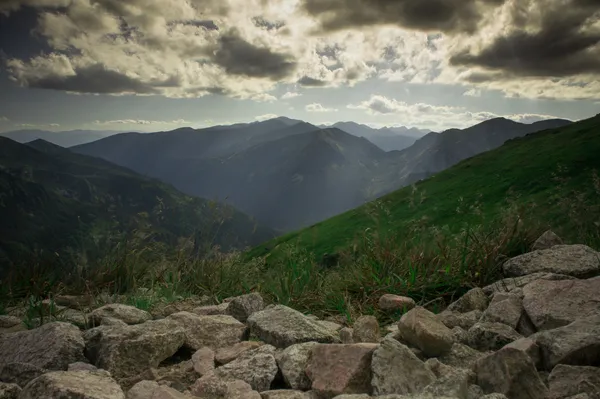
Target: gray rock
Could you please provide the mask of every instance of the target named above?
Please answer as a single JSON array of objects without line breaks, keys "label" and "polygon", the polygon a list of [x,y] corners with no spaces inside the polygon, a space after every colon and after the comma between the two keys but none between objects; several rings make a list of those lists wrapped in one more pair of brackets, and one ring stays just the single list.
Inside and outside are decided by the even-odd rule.
[{"label": "gray rock", "polygon": [[361,316],[355,321],[353,328],[353,335],[352,335],[354,343],[376,343],[380,341],[380,331],[379,324],[377,320],[374,316]]},{"label": "gray rock", "polygon": [[215,353],[210,347],[205,347],[198,350],[193,354],[191,359],[193,366],[194,370],[201,376],[205,375],[211,372],[215,369]]},{"label": "gray rock", "polygon": [[67,371],[98,371],[97,367],[89,363],[83,362],[74,362],[76,363],[69,364],[68,367]]},{"label": "gray rock", "polygon": [[586,280],[567,280],[559,281],[537,280],[524,287],[524,298],[523,303],[526,311],[538,331],[551,329],[567,325],[578,319],[600,314],[600,277]]},{"label": "gray rock", "polygon": [[532,360],[522,351],[512,348],[504,348],[494,353],[486,356],[480,359],[475,363],[474,370],[477,376],[477,384],[482,388],[485,393],[501,393],[512,399],[545,399],[548,393],[548,390],[541,380]]},{"label": "gray rock", "polygon": [[478,322],[467,332],[468,338],[468,344],[473,348],[482,351],[493,350],[491,351],[497,350],[508,344],[523,337],[511,327],[501,323]]},{"label": "gray rock", "polygon": [[352,328],[344,327],[339,331],[339,335],[340,339],[343,344],[350,344],[354,343],[353,333],[353,329]]},{"label": "gray rock", "polygon": [[55,371],[43,375],[37,378],[24,387],[19,397],[21,399],[59,398],[80,399],[125,399],[125,395],[116,381],[105,373],[85,371]]},{"label": "gray rock", "polygon": [[451,330],[438,320],[434,314],[422,307],[416,307],[403,315],[398,325],[399,330],[403,336],[404,340],[422,350],[425,355],[431,357],[439,356],[449,352],[454,342],[454,338]]},{"label": "gray rock", "polygon": [[19,317],[8,315],[0,315],[0,335],[10,333],[22,331],[26,331],[27,327]]},{"label": "gray rock", "polygon": [[490,296],[498,292],[508,292],[512,293],[521,288],[534,281],[542,279],[545,280],[575,280],[576,278],[568,275],[542,272],[530,274],[524,276],[516,277],[511,277],[503,279],[484,287],[483,290],[488,296]]},{"label": "gray rock", "polygon": [[327,343],[339,342],[339,339],[334,335],[332,331],[324,327],[317,322],[308,318],[298,311],[282,305],[269,306],[263,310],[255,313],[250,316],[248,320],[248,324],[252,334],[256,336],[262,341],[279,348],[284,348],[292,345],[298,343],[314,341],[316,342]]},{"label": "gray rock", "polygon": [[522,338],[510,343],[505,346],[507,348],[512,348],[523,351],[525,353],[531,358],[537,368],[543,368],[541,353],[539,346],[535,342],[535,341],[529,338]]},{"label": "gray rock", "polygon": [[228,314],[232,316],[236,319],[241,322],[246,322],[249,316],[254,313],[263,310],[265,305],[263,299],[259,293],[252,293],[245,295],[239,296],[230,301],[227,310]]},{"label": "gray rock", "polygon": [[459,369],[453,369],[438,378],[437,380],[426,386],[422,392],[423,395],[431,395],[434,397],[447,396],[462,399],[469,399],[469,390],[471,383],[475,378],[474,373],[470,370],[457,368]]},{"label": "gray rock", "polygon": [[310,399],[310,396],[304,392],[295,390],[272,390],[270,391],[261,392],[262,399]]},{"label": "gray rock", "polygon": [[455,302],[448,306],[447,310],[454,312],[463,313],[472,312],[470,311],[478,310],[483,312],[487,308],[489,300],[487,296],[484,291],[480,288],[473,288]]},{"label": "gray rock", "polygon": [[455,343],[449,352],[443,355],[438,358],[442,363],[452,367],[461,368],[471,369],[477,360],[481,358],[487,354],[478,351],[466,345],[459,343]]},{"label": "gray rock", "polygon": [[408,297],[395,295],[391,294],[385,294],[380,297],[378,302],[379,308],[384,311],[401,311],[406,312],[410,310],[416,306],[415,302],[412,298]]},{"label": "gray rock", "polygon": [[77,327],[71,324],[60,322],[52,322],[32,330],[0,335],[0,368],[10,363],[28,363],[39,368],[50,370],[66,370],[70,363],[85,360],[83,353],[84,343],[81,332]]},{"label": "gray rock", "polygon": [[426,367],[425,363],[418,359],[414,353],[406,346],[390,338],[383,340],[380,347],[375,350],[372,359],[372,379],[371,384],[375,395],[398,394],[404,395],[419,392],[436,379],[434,373]]},{"label": "gray rock", "polygon": [[480,321],[485,322],[495,322],[507,325],[516,330],[524,311],[523,304],[523,300],[518,295],[502,293],[499,293],[494,296],[487,309],[483,313]]},{"label": "gray rock", "polygon": [[456,327],[460,327],[465,330],[467,330],[473,326],[477,321],[479,321],[483,313],[483,312],[479,310],[475,310],[468,312],[464,313],[454,312],[449,310],[445,310],[437,315],[437,318],[445,325],[449,328],[452,329]]},{"label": "gray rock", "polygon": [[251,341],[242,341],[232,346],[218,349],[215,355],[215,361],[220,365],[226,364],[236,359],[240,355],[244,352],[250,350],[255,349],[263,345],[263,342]]},{"label": "gray rock", "polygon": [[309,354],[312,347],[318,343],[316,342],[305,342],[307,343],[296,344],[284,349],[280,355],[276,359],[285,381],[292,389],[299,390],[308,390],[311,386],[311,382],[305,371],[308,364]]},{"label": "gray rock", "polygon": [[0,382],[0,399],[18,399],[18,397],[21,391],[21,389],[17,384]]},{"label": "gray rock", "polygon": [[464,330],[464,329],[458,326],[456,326],[451,330],[453,335],[454,341],[456,343],[460,343],[468,345],[469,344],[468,337],[468,332]]},{"label": "gray rock", "polygon": [[550,399],[559,399],[566,398],[580,394],[587,394],[590,399],[600,399],[600,368],[596,367],[563,365],[559,364],[552,371],[549,377],[549,381]]},{"label": "gray rock", "polygon": [[131,377],[146,369],[155,368],[163,361],[175,354],[184,344],[186,337],[184,330],[174,321],[167,319],[161,319],[147,322],[142,324],[122,326],[100,326],[85,332],[84,337],[86,345],[86,355],[91,362],[98,367],[107,370],[116,378]]},{"label": "gray rock", "polygon": [[166,317],[171,320],[181,327],[185,333],[185,344],[190,348],[197,350],[204,347],[208,347],[215,350],[224,347],[232,346],[246,338],[247,334],[247,326],[229,315],[218,315],[202,316],[188,312],[179,312]]},{"label": "gray rock", "polygon": [[186,395],[170,387],[163,385],[161,385],[155,381],[150,381],[144,380],[134,385],[127,393],[127,399],[193,399],[188,395]]},{"label": "gray rock", "polygon": [[562,245],[564,244],[563,240],[552,231],[551,230],[547,230],[536,240],[532,246],[532,251],[548,249],[554,246],[558,245]]},{"label": "gray rock", "polygon": [[[191,313],[203,316],[214,315],[228,315],[229,302],[224,302],[218,305],[209,305],[197,307],[193,308],[190,312]],[[173,313],[178,313],[177,311]]]},{"label": "gray rock", "polygon": [[539,332],[529,337],[537,344],[541,351],[544,369],[551,370],[558,364],[563,364],[587,366],[592,366],[600,364],[600,316],[594,316],[583,319],[579,319],[568,325],[550,330]]},{"label": "gray rock", "polygon": [[261,399],[260,394],[252,389],[248,383],[237,379],[229,380],[225,380],[220,378],[213,373],[211,373],[197,380],[190,389],[191,394],[195,397],[211,399]]},{"label": "gray rock", "polygon": [[50,371],[39,367],[29,363],[20,363],[8,363],[0,367],[0,381],[17,384],[22,387],[26,386],[29,382]]},{"label": "gray rock", "polygon": [[216,369],[214,373],[217,377],[226,380],[236,379],[247,382],[254,390],[260,392],[269,390],[272,382],[273,382],[278,371],[278,367],[275,357],[276,348],[270,345],[264,345],[259,348],[244,352],[236,359]]},{"label": "gray rock", "polygon": [[534,273],[543,272],[561,274],[572,276],[578,278],[588,278],[596,276],[600,274],[600,254],[591,248],[584,245],[559,245],[543,250],[538,250],[521,255],[510,259],[504,263],[503,268],[504,274],[511,277],[522,276]]},{"label": "gray rock", "polygon": [[114,304],[108,304],[92,311],[87,317],[94,326],[100,325],[103,318],[108,317],[120,320],[130,325],[140,324],[153,319],[150,313],[132,306],[121,304]]}]

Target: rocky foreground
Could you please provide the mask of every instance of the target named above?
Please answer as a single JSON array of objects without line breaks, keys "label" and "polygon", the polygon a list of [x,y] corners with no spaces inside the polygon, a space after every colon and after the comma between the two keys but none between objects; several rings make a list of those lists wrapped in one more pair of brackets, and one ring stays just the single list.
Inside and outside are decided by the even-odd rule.
[{"label": "rocky foreground", "polygon": [[27,331],[16,307],[10,316],[0,316],[0,399],[60,398],[65,399],[159,399],[224,398],[289,399],[334,398],[341,399],[393,398],[520,399],[600,399],[600,253],[582,245],[564,245],[549,231],[537,241],[532,252],[507,260],[502,267],[506,278],[484,288],[473,289],[437,316],[408,298],[385,294],[378,304],[383,311],[406,310],[398,322],[381,330],[374,316],[359,317],[351,328],[302,314],[282,305],[265,306],[260,295],[253,293],[228,300],[219,305],[202,306],[202,301],[184,301],[166,306],[154,314],[114,302],[86,312],[91,299],[83,297],[55,297],[64,321],[52,321]]}]

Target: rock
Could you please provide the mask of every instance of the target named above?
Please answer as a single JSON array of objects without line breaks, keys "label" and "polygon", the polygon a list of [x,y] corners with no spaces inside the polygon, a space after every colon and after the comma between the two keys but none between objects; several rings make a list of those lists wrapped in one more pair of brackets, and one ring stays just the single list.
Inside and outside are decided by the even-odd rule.
[{"label": "rock", "polygon": [[193,386],[190,389],[191,394],[200,398],[215,399],[262,399],[259,393],[252,390],[252,387],[246,382],[239,380],[224,380],[211,373],[197,380]]},{"label": "rock", "polygon": [[600,368],[596,367],[563,365],[559,364],[552,371],[549,377],[549,399],[560,399],[569,397],[584,393],[588,395],[590,399],[600,399]]},{"label": "rock", "polygon": [[339,331],[344,327],[340,324],[332,321],[315,319],[317,320],[314,321],[326,329],[330,331],[331,334],[336,335],[340,332]]},{"label": "rock", "polygon": [[523,304],[523,300],[517,295],[506,293],[499,293],[494,296],[487,309],[483,312],[480,322],[501,323],[507,325],[516,330],[524,311]]},{"label": "rock", "polygon": [[84,329],[90,327],[90,321],[86,315],[86,314],[81,311],[67,308],[57,314],[56,318],[61,321],[73,324],[81,329]]},{"label": "rock", "polygon": [[562,274],[579,278],[588,278],[596,276],[600,274],[600,256],[598,252],[587,246],[583,245],[558,245],[544,250],[538,250],[521,255],[510,259],[504,263],[503,270],[505,275],[511,277],[522,276],[539,272]]},{"label": "rock", "polygon": [[88,309],[94,305],[94,297],[91,295],[76,295],[78,296],[70,295],[56,295],[54,299],[55,304],[59,306],[63,306],[68,308],[82,311]]},{"label": "rock", "polygon": [[261,393],[262,399],[307,399],[311,398],[304,392],[295,390],[274,390],[270,391],[266,391]]},{"label": "rock", "polygon": [[569,325],[550,330],[539,332],[529,337],[537,344],[541,351],[544,369],[551,370],[558,364],[562,364],[588,366],[594,366],[600,364],[600,317],[598,315],[574,321]]},{"label": "rock", "polygon": [[60,398],[79,399],[125,399],[125,396],[121,388],[114,379],[104,373],[85,371],[55,371],[43,375],[37,378],[24,387],[18,399]]},{"label": "rock", "polygon": [[21,319],[15,316],[5,315],[0,315],[0,335],[10,333],[22,331],[27,331],[27,326],[23,323]]},{"label": "rock", "polygon": [[80,330],[73,325],[60,322],[52,322],[32,330],[0,335],[0,368],[10,363],[28,363],[39,368],[50,370],[66,370],[69,364],[86,359],[83,354],[84,342]]},{"label": "rock", "polygon": [[36,378],[50,371],[28,363],[20,363],[8,363],[0,367],[0,381],[8,383],[13,383],[23,387]]},{"label": "rock", "polygon": [[374,351],[372,359],[372,379],[371,384],[375,395],[398,394],[409,394],[419,392],[436,379],[435,375],[426,366],[408,347],[390,338],[383,340],[380,347]]},{"label": "rock", "polygon": [[127,399],[193,399],[188,395],[186,395],[170,387],[158,383],[154,381],[141,381],[133,386],[127,393]]},{"label": "rock", "polygon": [[115,318],[109,317],[103,317],[100,323],[101,326],[119,326],[124,327],[122,326],[127,326],[128,324],[121,320]]},{"label": "rock", "polygon": [[423,396],[430,395],[434,397],[439,397],[444,396],[464,399],[468,399],[470,385],[470,382],[474,380],[474,374],[471,370],[463,369],[451,369],[447,374],[442,375],[436,380],[424,388],[422,392]]},{"label": "rock", "polygon": [[215,369],[215,352],[211,348],[205,347],[196,351],[192,356],[192,361],[194,370],[201,376],[205,375],[211,372]]},{"label": "rock", "polygon": [[252,334],[256,336],[262,341],[279,348],[284,348],[299,343],[312,341],[326,343],[338,342],[337,338],[332,332],[315,321],[308,318],[301,313],[288,307],[281,305],[269,306],[263,310],[255,313],[249,317],[248,324]]},{"label": "rock", "polygon": [[306,390],[310,389],[312,383],[305,371],[308,364],[309,354],[313,346],[317,344],[317,342],[305,342],[307,343],[296,344],[284,349],[280,355],[276,359],[285,381],[292,389],[299,390]]},{"label": "rock", "polygon": [[548,249],[554,246],[558,245],[562,245],[564,244],[563,240],[552,231],[547,229],[534,243],[531,249],[532,251]]},{"label": "rock", "polygon": [[374,316],[361,316],[355,321],[353,328],[353,335],[352,335],[354,342],[359,343],[376,343],[380,341],[380,331],[379,324],[377,320]]},{"label": "rock", "polygon": [[[217,305],[209,305],[205,306],[197,307],[190,311],[192,313],[203,316],[208,315],[227,315],[228,311],[229,303],[224,303]],[[173,312],[176,313],[178,312]]]},{"label": "rock", "polygon": [[21,388],[16,384],[0,382],[0,399],[18,399],[18,397],[21,391]]},{"label": "rock", "polygon": [[518,277],[512,277],[501,280],[484,287],[483,290],[487,295],[492,295],[497,292],[508,292],[512,293],[530,283],[533,281],[542,279],[545,280],[572,280],[576,279],[575,277],[559,274],[540,272]]},{"label": "rock", "polygon": [[[467,395],[467,399],[479,399],[484,396],[484,392],[483,392],[482,388],[477,385],[473,384],[472,383],[469,387]],[[505,399],[505,396],[500,394],[496,394],[501,396]]]},{"label": "rock", "polygon": [[414,308],[416,305],[415,301],[409,297],[401,296],[390,294],[385,294],[380,297],[378,304],[380,309],[384,311],[399,311],[406,312]]},{"label": "rock", "polygon": [[219,348],[216,352],[215,356],[215,360],[219,365],[223,365],[228,363],[234,360],[243,353],[249,350],[255,349],[263,345],[263,342],[253,341],[242,341],[232,346],[223,348]]},{"label": "rock", "polygon": [[217,377],[227,380],[235,379],[245,381],[255,390],[259,392],[269,390],[272,382],[273,382],[278,371],[278,367],[275,357],[276,348],[270,345],[264,345],[256,349],[244,352],[236,359],[216,369],[214,373]]},{"label": "rock", "polygon": [[445,310],[437,315],[438,320],[442,322],[445,326],[451,329],[456,327],[460,327],[465,330],[467,330],[473,326],[477,321],[479,321],[483,313],[479,310],[475,310],[465,313],[461,313]]},{"label": "rock", "polygon": [[257,293],[253,293],[245,295],[239,296],[230,301],[227,310],[228,314],[236,319],[241,322],[246,322],[249,316],[254,313],[260,311],[264,309],[264,302],[262,297]]},{"label": "rock", "polygon": [[522,338],[517,340],[506,345],[505,348],[512,348],[520,350],[528,355],[532,360],[537,368],[542,368],[542,360],[540,348],[538,346],[532,339],[528,338]]},{"label": "rock", "polygon": [[422,350],[425,355],[429,357],[433,357],[442,355],[450,350],[454,341],[452,331],[437,319],[435,315],[422,307],[416,307],[403,315],[398,325],[399,330],[406,341]]},{"label": "rock", "polygon": [[150,312],[155,318],[162,317],[166,317],[172,314],[184,311],[194,313],[194,309],[207,305],[210,305],[212,302],[211,297],[204,296],[199,298],[197,297],[192,297],[186,298],[172,302],[164,303],[159,303],[153,306]]},{"label": "rock", "polygon": [[567,280],[559,281],[537,280],[524,287],[524,298],[523,303],[526,311],[538,331],[564,326],[578,319],[600,314],[600,277],[586,280]]},{"label": "rock", "polygon": [[232,317],[227,315],[220,315],[202,316],[187,312],[180,312],[168,316],[167,319],[175,322],[185,331],[185,344],[190,348],[197,350],[206,347],[213,349],[232,346],[243,340],[247,334],[247,329],[245,325]]},{"label": "rock", "polygon": [[548,393],[546,386],[542,382],[533,362],[530,357],[523,352],[513,348],[504,348],[494,353],[486,356],[480,359],[475,363],[474,370],[476,374],[477,384],[482,388],[485,393],[501,393],[512,399],[545,399]]},{"label": "rock", "polygon": [[449,352],[439,357],[439,361],[448,366],[460,368],[471,369],[477,360],[486,355],[484,353],[480,352],[466,345],[459,343],[455,343]]},{"label": "rock", "polygon": [[167,319],[161,319],[147,322],[142,324],[122,326],[100,326],[85,332],[84,337],[86,344],[86,355],[91,362],[98,367],[107,370],[116,378],[121,378],[134,376],[144,370],[150,368],[156,368],[161,362],[174,355],[185,343],[186,335],[183,329],[174,321]]},{"label": "rock", "polygon": [[67,370],[68,371],[98,371],[97,367],[91,364],[83,362],[74,362],[76,363],[69,364]]},{"label": "rock", "polygon": [[468,334],[465,330],[458,326],[456,326],[451,330],[452,332],[453,338],[455,343],[460,343],[469,345],[468,344]]},{"label": "rock", "polygon": [[88,316],[88,318],[92,324],[90,324],[96,326],[100,325],[103,318],[108,317],[120,320],[130,325],[140,324],[153,319],[150,313],[132,306],[114,303],[115,304],[108,304],[92,311]]},{"label": "rock", "polygon": [[378,345],[369,343],[360,343],[347,345],[343,344],[315,344],[310,351],[306,374],[312,382],[312,389],[322,397],[330,398],[345,393],[371,393],[371,360],[374,351]]},{"label": "rock", "polygon": [[456,301],[448,306],[447,310],[454,312],[462,313],[466,313],[471,311],[478,310],[483,312],[487,307],[489,301],[487,296],[481,288],[473,288],[460,298]]},{"label": "rock", "polygon": [[523,337],[510,326],[501,323],[477,322],[467,333],[468,345],[475,349],[482,351],[491,350],[497,350],[508,344]]},{"label": "rock", "polygon": [[344,327],[339,332],[340,339],[343,344],[350,344],[354,343],[353,333],[354,333],[353,329],[352,328]]},{"label": "rock", "polygon": [[498,393],[493,393],[491,394],[485,395],[478,399],[508,399],[505,395]]}]

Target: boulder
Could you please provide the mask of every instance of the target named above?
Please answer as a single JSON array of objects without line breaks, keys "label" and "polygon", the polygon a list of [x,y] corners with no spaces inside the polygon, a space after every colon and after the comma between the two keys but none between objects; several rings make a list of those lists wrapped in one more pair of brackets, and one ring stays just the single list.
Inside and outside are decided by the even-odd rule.
[{"label": "boulder", "polygon": [[372,359],[372,379],[371,383],[374,395],[398,394],[405,395],[419,392],[436,379],[434,373],[406,346],[397,341],[390,338],[387,338],[382,341],[381,346],[374,351]]},{"label": "boulder", "polygon": [[18,399],[60,398],[79,399],[125,399],[125,395],[120,387],[115,380],[105,373],[84,371],[54,371],[43,375],[37,378],[24,387]]},{"label": "boulder", "polygon": [[193,366],[194,370],[201,376],[205,375],[211,372],[215,369],[215,353],[210,347],[205,347],[198,350],[193,354],[191,359]]},{"label": "boulder", "polygon": [[380,332],[379,324],[377,320],[374,316],[361,316],[355,321],[353,328],[353,335],[352,335],[354,343],[375,343],[379,342],[381,337]]},{"label": "boulder", "polygon": [[312,348],[318,342],[305,342],[307,343],[296,344],[284,349],[281,354],[277,356],[276,360],[281,371],[284,379],[288,386],[296,390],[306,390],[310,389],[312,383],[306,374],[306,368],[308,364],[309,355]]},{"label": "boulder", "polygon": [[506,276],[513,277],[522,276],[534,273],[542,272],[560,274],[571,276],[578,278],[588,278],[600,275],[600,254],[596,251],[589,247],[584,245],[558,245],[547,249],[533,251],[510,259],[503,264],[503,271]]},{"label": "boulder", "polygon": [[322,397],[329,398],[346,393],[371,393],[371,358],[378,345],[369,343],[347,344],[315,344],[310,351],[306,373],[312,383],[312,389]]},{"label": "boulder", "polygon": [[555,246],[564,244],[563,240],[551,230],[546,230],[534,243],[531,249],[532,251],[549,249]]},{"label": "boulder", "polygon": [[213,349],[228,347],[236,344],[243,340],[247,335],[247,327],[242,323],[228,315],[220,315],[202,316],[188,312],[178,312],[167,317],[167,319],[173,321],[182,328],[185,333],[185,345],[190,348],[197,350],[206,347]]},{"label": "boulder", "polygon": [[130,325],[140,324],[153,319],[150,313],[132,306],[114,303],[105,305],[92,311],[87,317],[92,325],[96,326],[100,325],[103,318],[108,317],[120,320]]},{"label": "boulder", "polygon": [[[190,312],[191,313],[203,316],[214,315],[227,315],[228,311],[229,303],[225,302],[218,305],[209,305],[197,307],[193,308]],[[178,313],[177,311],[173,313]]]},{"label": "boulder", "polygon": [[0,382],[0,399],[18,399],[18,397],[21,391],[21,388],[17,384]]},{"label": "boulder", "polygon": [[215,360],[217,364],[221,365],[226,364],[234,360],[243,353],[249,350],[255,349],[263,345],[263,342],[253,341],[243,341],[231,346],[218,349],[215,354]]},{"label": "boulder", "polygon": [[353,329],[352,328],[344,327],[339,332],[339,336],[342,344],[350,344],[354,343],[353,333],[354,333]]},{"label": "boulder", "polygon": [[520,296],[508,293],[497,293],[492,299],[487,309],[483,313],[480,321],[484,322],[499,323],[507,325],[516,330],[520,320],[524,312],[523,301]]},{"label": "boulder", "polygon": [[83,362],[74,362],[76,363],[69,364],[67,370],[68,371],[98,371],[97,367],[89,363]]},{"label": "boulder", "polygon": [[259,348],[247,351],[243,353],[233,361],[215,369],[214,374],[218,377],[225,380],[235,379],[247,382],[253,389],[259,392],[269,390],[272,383],[277,375],[278,369],[277,363],[275,357],[276,348],[270,345],[264,345]]},{"label": "boulder", "polygon": [[534,281],[542,279],[545,280],[573,280],[577,278],[568,275],[542,272],[539,272],[518,277],[512,277],[503,279],[484,287],[483,290],[488,296],[490,296],[498,292],[508,292],[512,293],[521,288]]},{"label": "boulder", "polygon": [[517,340],[506,345],[505,348],[512,348],[520,350],[528,355],[533,361],[536,368],[541,369],[543,365],[542,366],[542,361],[541,352],[539,346],[535,342],[535,341],[529,338],[522,338]]},{"label": "boulder", "polygon": [[542,381],[531,358],[522,351],[512,348],[505,348],[479,359],[475,364],[473,369],[476,374],[476,383],[482,388],[485,393],[501,393],[512,399],[545,399],[548,394],[548,390]]},{"label": "boulder", "polygon": [[145,380],[134,385],[127,393],[127,399],[192,399],[191,397],[172,388],[158,383],[154,381],[149,381]]},{"label": "boulder", "polygon": [[51,322],[36,329],[0,335],[0,368],[11,363],[28,363],[38,368],[50,370],[66,370],[70,363],[85,360],[84,353],[84,341],[80,330],[74,325],[61,322]]},{"label": "boulder", "polygon": [[449,310],[445,310],[437,315],[438,320],[439,320],[447,327],[451,329],[456,327],[460,327],[465,330],[467,330],[473,326],[477,321],[479,321],[483,313],[479,310],[475,310],[468,312],[464,313],[454,312]]},{"label": "boulder", "polygon": [[26,331],[27,327],[19,317],[8,315],[0,315],[0,335],[10,333],[22,331]]},{"label": "boulder", "polygon": [[55,304],[59,306],[63,306],[68,308],[82,311],[88,309],[94,305],[94,297],[91,295],[56,295],[54,299]]},{"label": "boulder", "polygon": [[21,363],[18,362],[14,363],[8,363],[0,367],[0,381],[17,384],[22,387],[26,386],[29,382],[50,371],[39,367],[29,363]]},{"label": "boulder", "polygon": [[508,344],[523,337],[519,333],[509,326],[501,323],[477,322],[467,333],[467,337],[468,345],[475,349],[482,351],[497,350]]},{"label": "boulder", "polygon": [[279,348],[285,348],[294,344],[312,341],[324,343],[340,342],[334,333],[317,322],[310,319],[298,311],[282,305],[271,305],[264,309],[251,315],[248,319],[248,324],[252,334],[256,336],[262,341]]},{"label": "boulder", "polygon": [[172,356],[184,345],[186,338],[185,331],[174,321],[167,319],[161,319],[147,322],[142,324],[121,326],[102,326],[91,329],[83,333],[86,345],[86,355],[91,362],[98,367],[107,370],[116,378],[121,378],[134,376],[144,370],[150,368],[156,368],[163,361]]},{"label": "boulder", "polygon": [[439,361],[446,365],[453,367],[460,368],[471,369],[475,362],[486,354],[478,351],[466,345],[459,343],[455,343],[449,352],[439,357]]},{"label": "boulder", "polygon": [[565,326],[550,330],[539,332],[529,337],[537,344],[541,351],[542,357],[542,362],[545,370],[552,370],[556,365],[561,364],[588,366],[594,366],[600,364],[600,315],[594,316],[577,320],[572,323]]},{"label": "boulder", "polygon": [[412,298],[408,297],[395,295],[391,294],[385,294],[380,297],[378,302],[379,308],[384,311],[399,311],[406,312],[410,310],[416,306],[415,302]]},{"label": "boulder", "polygon": [[416,307],[403,315],[398,325],[399,330],[404,340],[422,350],[425,355],[431,357],[439,356],[449,352],[454,342],[452,331],[437,319],[436,315],[422,307]]},{"label": "boulder", "polygon": [[483,312],[487,308],[489,300],[487,296],[482,289],[477,287],[470,290],[459,299],[448,306],[447,310],[454,312],[463,313],[472,312],[470,311],[478,310]]},{"label": "boulder", "polygon": [[435,398],[444,396],[462,399],[468,399],[470,384],[474,379],[474,374],[471,370],[458,368],[456,369],[452,369],[424,388],[422,392],[422,396],[430,395]]},{"label": "boulder", "polygon": [[216,399],[261,399],[260,394],[252,389],[252,388],[248,383],[241,380],[234,379],[232,380],[225,380],[220,378],[213,373],[210,373],[197,380],[190,389],[191,394],[199,398]]},{"label": "boulder", "polygon": [[584,280],[565,280],[559,281],[537,280],[524,287],[524,296],[523,305],[529,317],[538,331],[551,329],[567,325],[578,319],[600,314],[600,277]]},{"label": "boulder", "polygon": [[263,299],[259,293],[252,293],[250,294],[244,295],[236,297],[229,302],[227,309],[227,313],[236,319],[241,322],[246,322],[249,316],[254,313],[264,309],[264,303]]},{"label": "boulder", "polygon": [[590,399],[600,399],[600,368],[596,367],[563,365],[559,364],[552,371],[549,377],[549,399],[561,399],[566,398],[580,394],[587,394]]},{"label": "boulder", "polygon": [[293,390],[273,390],[269,391],[261,392],[262,399],[310,399],[310,396],[306,393],[301,391]]}]

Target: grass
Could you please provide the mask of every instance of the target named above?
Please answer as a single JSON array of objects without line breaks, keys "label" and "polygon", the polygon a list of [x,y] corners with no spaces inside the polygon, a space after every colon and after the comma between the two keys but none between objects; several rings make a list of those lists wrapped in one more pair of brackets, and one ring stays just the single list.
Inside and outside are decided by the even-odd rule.
[{"label": "grass", "polygon": [[[472,287],[485,285],[502,278],[500,267],[503,259],[525,253],[544,230],[552,228],[570,243],[584,243],[600,249],[600,135],[600,121],[598,117],[563,128],[539,133],[509,142],[497,150],[469,159],[450,169],[411,187],[407,187],[357,209],[308,228],[267,243],[248,252],[223,253],[215,246],[203,256],[197,256],[193,239],[180,239],[175,251],[152,239],[153,232],[141,226],[135,236],[120,242],[97,259],[73,267],[68,260],[43,253],[23,264],[0,284],[0,308],[31,298],[33,306],[39,301],[60,294],[120,295],[123,302],[148,310],[165,303],[195,296],[207,296],[217,303],[228,297],[254,291],[260,292],[268,302],[279,303],[322,317],[342,316],[349,325],[361,314],[374,314],[383,324],[397,320],[401,313],[382,314],[376,303],[383,293],[407,295],[434,311],[439,311]],[[325,253],[335,255],[335,262],[324,265],[322,260]]]}]

